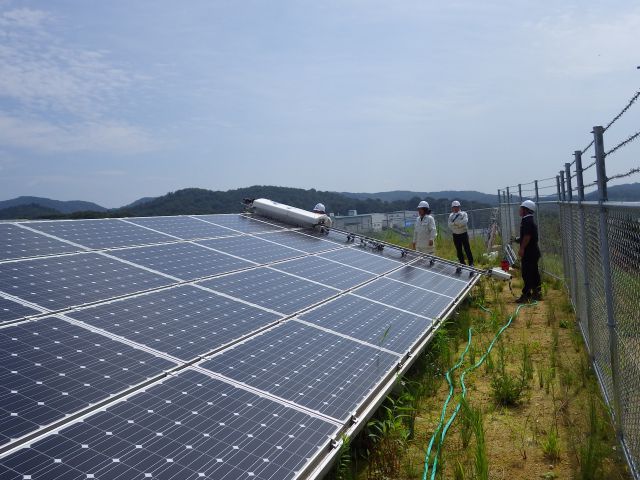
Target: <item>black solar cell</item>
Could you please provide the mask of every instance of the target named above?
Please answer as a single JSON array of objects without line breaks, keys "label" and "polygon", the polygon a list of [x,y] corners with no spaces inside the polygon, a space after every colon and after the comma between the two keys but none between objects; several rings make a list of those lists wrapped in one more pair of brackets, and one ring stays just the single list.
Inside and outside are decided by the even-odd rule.
[{"label": "black solar cell", "polygon": [[277,320],[280,316],[188,285],[121,300],[69,313],[71,317],[184,360],[189,360],[213,350]]},{"label": "black solar cell", "polygon": [[186,240],[235,235],[239,233],[227,228],[203,221],[199,219],[186,216],[172,216],[170,217],[144,217],[127,219],[127,221],[159,231]]},{"label": "black solar cell", "polygon": [[338,431],[335,425],[196,372],[189,370],[92,416],[9,456],[0,460],[0,471],[3,479],[14,475],[35,480],[56,478],[62,480],[79,478],[116,479],[158,478],[168,480],[192,480],[203,478],[226,480],[249,478],[268,480],[284,480],[294,478],[312,456],[328,446],[329,438]]},{"label": "black solar cell", "polygon": [[374,274],[339,264],[317,256],[310,256],[292,260],[274,265],[273,268],[284,272],[290,273],[333,287],[343,290],[353,287],[365,281],[375,278]]},{"label": "black solar cell", "polygon": [[24,317],[40,313],[39,311],[21,304],[9,299],[0,296],[0,324],[4,322],[15,320]]},{"label": "black solar cell", "polygon": [[[69,244],[18,226],[6,223],[0,223],[0,260],[4,260],[65,253],[77,251],[82,249]],[[27,227],[32,224],[26,223]]]},{"label": "black solar cell", "polygon": [[38,259],[0,264],[0,285],[5,292],[43,307],[53,310],[79,305],[170,284],[172,280],[94,253],[88,253]]},{"label": "black solar cell", "polygon": [[425,333],[430,329],[432,322],[424,318],[408,313],[381,305],[352,295],[344,295],[320,307],[302,315],[301,319],[335,331],[402,354],[409,350],[418,340]]},{"label": "black solar cell", "polygon": [[324,300],[340,292],[339,291],[299,278],[267,268],[262,267],[257,269],[233,274],[199,282],[199,284],[212,289],[284,314],[291,314]]},{"label": "black solar cell", "polygon": [[387,272],[402,265],[400,262],[386,258],[378,254],[372,253],[355,248],[345,249],[324,253],[319,256],[339,262],[346,265],[362,269],[375,274],[382,274]]},{"label": "black solar cell", "polygon": [[338,419],[345,420],[374,387],[394,366],[398,360],[397,356],[369,346],[292,321],[285,323],[267,332],[235,346],[204,363],[203,367]]},{"label": "black solar cell", "polygon": [[152,231],[126,222],[118,219],[102,219],[96,220],[51,221],[43,222],[31,222],[27,226],[89,248],[96,249],[109,248],[175,241],[174,237]]},{"label": "black solar cell", "polygon": [[109,252],[110,255],[123,259],[156,271],[176,277],[182,280],[190,280],[221,273],[225,273],[254,266],[255,264],[235,257],[214,251],[192,243],[174,243],[168,244],[123,249]]},{"label": "black solar cell", "polygon": [[305,252],[274,243],[254,236],[240,236],[199,241],[196,243],[260,264],[264,264],[300,256],[305,255]]},{"label": "black solar cell", "polygon": [[174,366],[171,362],[71,324],[58,318],[51,317],[37,321],[22,323],[0,328],[0,443],[4,443],[50,423],[62,417],[142,382]]},{"label": "black solar cell", "polygon": [[399,308],[434,319],[438,317],[443,310],[455,300],[455,298],[442,294],[427,291],[420,288],[416,288],[409,285],[384,278],[381,278],[370,283],[353,291],[353,293],[360,296]]}]

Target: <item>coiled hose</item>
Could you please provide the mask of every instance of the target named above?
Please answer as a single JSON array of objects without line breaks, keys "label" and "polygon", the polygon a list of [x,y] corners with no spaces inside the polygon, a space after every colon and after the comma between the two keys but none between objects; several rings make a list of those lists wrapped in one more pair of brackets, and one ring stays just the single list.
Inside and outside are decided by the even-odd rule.
[{"label": "coiled hose", "polygon": [[[454,388],[451,378],[451,374],[461,366],[468,351],[471,345],[472,337],[472,327],[468,331],[468,342],[458,361],[452,368],[448,370],[445,376],[449,386],[449,392],[443,406],[439,422],[430,440],[425,457],[425,464],[422,477],[422,480],[427,480],[430,467],[429,462],[431,451],[436,440],[439,436],[438,443],[431,469],[430,479],[434,480],[437,470],[439,455],[449,429],[456,417],[462,405],[462,400],[466,398],[467,389],[464,380],[466,375],[481,366],[484,362],[502,333],[511,325],[512,321],[516,318],[523,307],[537,305],[537,302],[529,304],[520,304],[502,327],[497,332],[486,351],[474,365],[472,365],[463,371],[460,380],[462,392],[461,398],[450,417],[445,423],[444,420],[449,402],[453,396]],[[491,315],[493,312],[482,305],[478,303],[478,307]]]}]

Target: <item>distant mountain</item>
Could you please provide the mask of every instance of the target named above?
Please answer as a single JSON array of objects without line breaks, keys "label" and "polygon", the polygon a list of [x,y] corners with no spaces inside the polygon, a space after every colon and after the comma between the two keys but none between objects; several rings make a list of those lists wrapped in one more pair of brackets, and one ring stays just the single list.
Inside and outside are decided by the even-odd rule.
[{"label": "distant mountain", "polygon": [[124,210],[139,206],[143,204],[148,203],[154,200],[159,197],[143,197],[135,201],[120,208],[120,210]]},{"label": "distant mountain", "polygon": [[[253,186],[250,187],[226,191],[215,191],[192,188],[179,190],[133,207],[129,206],[122,210],[123,215],[143,216],[189,214],[224,213],[234,213],[242,211],[242,199],[247,198],[258,198],[262,197],[301,208],[310,210],[318,202],[324,203],[328,211],[337,214],[346,214],[348,210],[356,210],[360,213],[385,212],[404,210],[415,210],[417,203],[426,197],[411,197],[405,200],[385,201],[373,198],[359,199],[347,196],[339,193],[271,186]],[[450,198],[438,199],[427,197],[434,212],[442,213],[450,211]],[[490,205],[483,203],[467,201],[464,208],[482,208]]]},{"label": "distant mountain", "polygon": [[30,204],[26,204],[13,206],[6,208],[0,209],[0,219],[6,220],[7,219],[30,219],[55,216],[60,215],[60,212],[54,209],[45,207],[34,203]]},{"label": "distant mountain", "polygon": [[395,191],[368,193],[339,192],[343,195],[353,198],[364,200],[369,198],[374,199],[379,199],[385,201],[408,200],[412,198],[418,197],[422,199],[428,197],[438,199],[457,199],[461,201],[470,201],[492,205],[497,204],[497,196],[476,191],[451,191],[423,192],[407,191],[397,190]]},{"label": "distant mountain", "polygon": [[[633,183],[607,187],[607,193],[609,201],[615,201],[636,202],[640,201],[640,183]],[[598,201],[598,192],[594,191],[584,196],[586,200],[594,201]]]},{"label": "distant mountain", "polygon": [[90,211],[103,212],[107,210],[106,208],[91,202],[81,201],[65,201],[53,200],[48,198],[28,196],[21,196],[10,200],[0,201],[0,210],[20,206],[31,206],[36,205],[48,209],[52,209],[57,213],[68,214],[81,211]]}]

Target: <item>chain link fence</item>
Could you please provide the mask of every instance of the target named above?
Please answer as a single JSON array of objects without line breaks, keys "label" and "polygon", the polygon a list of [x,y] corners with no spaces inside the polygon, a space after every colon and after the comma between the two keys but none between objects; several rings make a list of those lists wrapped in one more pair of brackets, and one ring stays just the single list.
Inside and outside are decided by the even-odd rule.
[{"label": "chain link fence", "polygon": [[[582,150],[575,150],[573,162],[567,163],[557,177],[509,187],[498,191],[499,203],[499,226],[504,243],[518,235],[519,223],[518,208],[524,198],[534,199],[538,206],[536,216],[539,230],[543,272],[563,281],[577,316],[579,325],[606,402],[610,409],[615,428],[633,477],[640,480],[640,202],[609,202],[607,188],[611,181],[640,174],[640,167],[635,167],[623,173],[607,176],[606,169],[609,156],[631,144],[640,137],[640,132],[632,134],[605,153],[603,134],[632,107],[640,95],[638,91],[623,109],[606,127],[599,126],[593,127],[593,141]],[[595,162],[589,161],[586,168],[582,168],[582,157],[593,146]],[[583,174],[595,166],[596,180],[585,185]],[[598,189],[587,196],[584,189],[594,187]],[[533,189],[523,190],[523,186],[533,185]]]}]

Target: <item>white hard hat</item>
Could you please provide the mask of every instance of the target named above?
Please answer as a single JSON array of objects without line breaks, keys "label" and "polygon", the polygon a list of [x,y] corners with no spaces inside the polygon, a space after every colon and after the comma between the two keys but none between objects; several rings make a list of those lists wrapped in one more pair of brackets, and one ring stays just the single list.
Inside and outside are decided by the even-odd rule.
[{"label": "white hard hat", "polygon": [[422,208],[429,209],[430,207],[428,202],[426,201],[420,201],[417,208]]},{"label": "white hard hat", "polygon": [[536,203],[531,200],[524,200],[520,206],[529,209],[527,210],[535,211],[536,209]]},{"label": "white hard hat", "polygon": [[459,201],[456,200],[452,202],[451,206],[454,207],[460,207],[461,205]]},{"label": "white hard hat", "polygon": [[325,211],[325,206],[321,203],[317,203],[314,208],[313,210],[316,212],[320,212],[324,213]]}]

